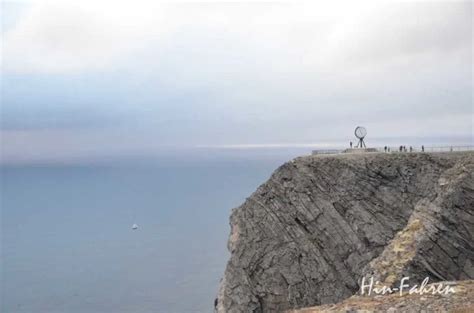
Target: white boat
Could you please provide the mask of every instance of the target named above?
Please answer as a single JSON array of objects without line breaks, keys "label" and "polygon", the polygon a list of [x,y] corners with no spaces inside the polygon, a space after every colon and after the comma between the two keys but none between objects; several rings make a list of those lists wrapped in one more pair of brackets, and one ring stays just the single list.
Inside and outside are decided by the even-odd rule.
[{"label": "white boat", "polygon": [[133,224],[132,227],[133,231],[134,230],[138,229],[138,225],[137,224]]}]

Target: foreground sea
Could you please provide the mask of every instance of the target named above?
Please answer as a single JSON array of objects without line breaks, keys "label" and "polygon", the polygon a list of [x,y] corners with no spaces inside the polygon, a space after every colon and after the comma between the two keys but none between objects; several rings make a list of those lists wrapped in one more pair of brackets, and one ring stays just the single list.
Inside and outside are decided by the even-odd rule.
[{"label": "foreground sea", "polygon": [[[75,162],[64,164],[53,163],[3,166],[1,170],[2,244],[1,266],[2,272],[2,301],[1,312],[10,313],[24,312],[33,313],[75,313],[212,312],[213,303],[228,255],[226,244],[229,232],[229,216],[231,209],[239,205],[280,165],[289,158],[291,153],[270,153],[261,155],[207,154],[136,159]],[[139,224],[138,230],[132,230],[133,223]]]},{"label": "foreground sea", "polygon": [[[251,150],[228,149],[224,152],[204,149],[199,152],[185,152],[145,158],[132,157],[120,159],[114,158],[3,165],[1,169],[1,313],[131,313],[150,312],[179,313],[212,312],[213,304],[228,256],[226,245],[229,232],[229,217],[231,209],[238,206],[283,163],[293,157],[310,153],[311,148],[279,149],[274,147],[270,149]],[[133,223],[139,224],[138,230],[132,230]]]}]

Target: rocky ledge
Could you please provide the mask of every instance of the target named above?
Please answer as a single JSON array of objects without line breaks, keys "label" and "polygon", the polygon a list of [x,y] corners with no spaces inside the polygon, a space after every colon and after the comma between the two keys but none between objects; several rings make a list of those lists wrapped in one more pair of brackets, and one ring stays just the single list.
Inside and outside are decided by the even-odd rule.
[{"label": "rocky ledge", "polygon": [[[337,304],[314,307],[289,311],[286,313],[330,313],[341,312],[362,313],[370,312],[397,313],[438,312],[469,313],[474,312],[474,280],[467,281],[447,282],[445,284],[450,286],[454,292],[444,295],[434,294],[429,293],[421,295],[417,293],[407,293],[400,295],[396,293],[388,295],[383,295],[372,297],[353,296]],[[430,285],[425,288],[429,289]]]},{"label": "rocky ledge", "polygon": [[[363,278],[373,278],[377,286],[397,286],[403,277],[410,277],[410,283],[419,283],[427,277],[432,282],[465,280],[474,279],[474,152],[454,153],[370,153],[357,155],[307,156],[295,159],[283,165],[239,207],[233,210],[230,218],[231,232],[227,247],[231,254],[219,289],[217,306],[218,312],[278,312],[339,302],[358,293]],[[397,294],[383,296],[395,299]],[[358,301],[353,297],[346,301]]]}]

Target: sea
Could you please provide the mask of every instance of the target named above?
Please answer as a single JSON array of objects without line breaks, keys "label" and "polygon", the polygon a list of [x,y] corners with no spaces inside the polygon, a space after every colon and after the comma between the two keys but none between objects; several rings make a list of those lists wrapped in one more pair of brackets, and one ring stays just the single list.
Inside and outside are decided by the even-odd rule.
[{"label": "sea", "polygon": [[[237,207],[285,161],[306,151],[283,153],[237,154],[231,151],[227,153],[202,153],[150,158],[109,159],[63,163],[13,164],[1,166],[1,293],[1,313],[127,313],[154,312],[173,313],[212,312],[213,305],[229,254],[226,246],[230,229],[229,220],[231,209]],[[134,222],[140,227],[136,230],[131,229]]]}]

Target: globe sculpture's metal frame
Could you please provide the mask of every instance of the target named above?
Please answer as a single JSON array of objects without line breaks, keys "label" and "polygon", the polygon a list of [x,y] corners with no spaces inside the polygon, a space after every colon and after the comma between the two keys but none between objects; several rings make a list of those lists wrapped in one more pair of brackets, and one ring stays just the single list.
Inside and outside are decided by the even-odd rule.
[{"label": "globe sculpture's metal frame", "polygon": [[355,129],[354,133],[355,135],[359,140],[359,141],[356,147],[359,148],[366,148],[366,146],[364,140],[364,139],[367,134],[367,130],[364,128],[366,127],[358,126]]}]

